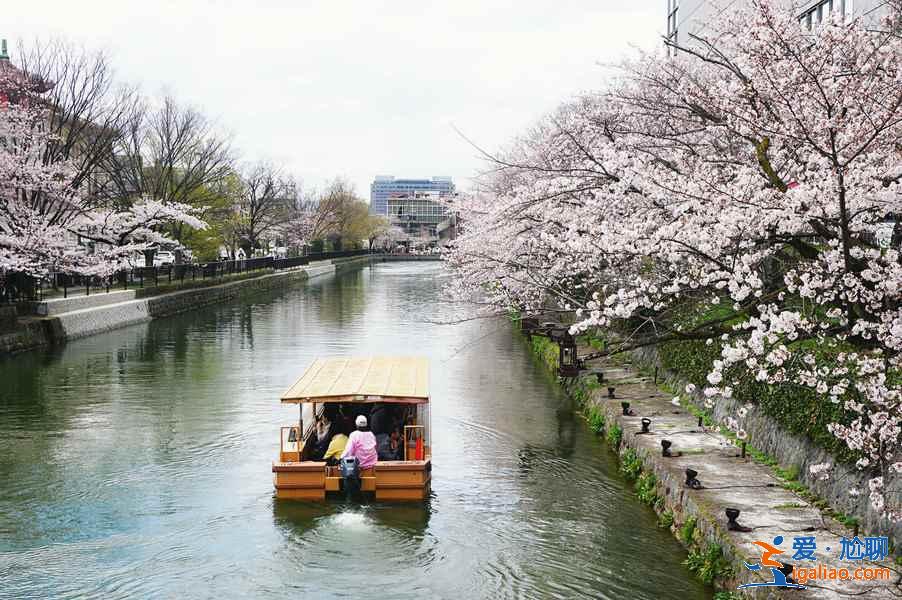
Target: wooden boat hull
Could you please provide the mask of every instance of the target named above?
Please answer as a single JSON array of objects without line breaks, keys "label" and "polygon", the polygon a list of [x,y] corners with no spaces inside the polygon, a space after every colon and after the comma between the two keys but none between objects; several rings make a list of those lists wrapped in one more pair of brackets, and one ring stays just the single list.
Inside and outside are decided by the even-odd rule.
[{"label": "wooden boat hull", "polygon": [[[361,491],[375,495],[376,501],[423,501],[428,497],[431,483],[431,459],[419,461],[402,461],[378,462],[374,468],[361,470]],[[341,479],[338,467],[329,467],[323,462],[273,462],[272,468],[277,499],[325,500],[328,493],[341,493]]]}]

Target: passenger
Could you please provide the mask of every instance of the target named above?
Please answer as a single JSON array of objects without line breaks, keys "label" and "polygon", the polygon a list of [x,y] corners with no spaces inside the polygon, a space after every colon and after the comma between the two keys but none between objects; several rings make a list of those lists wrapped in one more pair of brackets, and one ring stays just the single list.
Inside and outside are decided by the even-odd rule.
[{"label": "passenger", "polygon": [[332,424],[328,417],[323,415],[317,420],[315,433],[311,440],[308,441],[310,448],[308,452],[305,444],[305,452],[307,456],[307,460],[318,461],[322,461],[334,434]]},{"label": "passenger", "polygon": [[369,429],[367,425],[367,418],[363,415],[359,415],[355,421],[357,429],[350,434],[347,444],[340,458],[353,457],[357,458],[360,469],[365,469],[373,467],[378,459],[376,448],[376,440],[373,434]]},{"label": "passenger", "polygon": [[401,435],[399,429],[395,428],[391,434],[380,434],[376,436],[377,442],[377,453],[379,461],[400,461],[403,457],[403,447],[401,443]]},{"label": "passenger", "polygon": [[336,433],[332,438],[323,458],[326,461],[327,465],[333,466],[337,465],[348,443],[348,436],[343,433]]},{"label": "passenger", "polygon": [[382,434],[389,434],[393,429],[395,417],[395,411],[393,406],[381,403],[375,405],[370,415],[369,424],[374,435],[378,436]]}]

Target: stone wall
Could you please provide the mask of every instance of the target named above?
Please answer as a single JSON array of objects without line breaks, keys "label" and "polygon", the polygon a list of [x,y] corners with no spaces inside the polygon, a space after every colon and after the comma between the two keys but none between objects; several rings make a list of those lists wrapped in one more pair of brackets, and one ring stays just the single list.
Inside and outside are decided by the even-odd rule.
[{"label": "stone wall", "polygon": [[438,255],[420,255],[398,254],[379,254],[377,255],[373,255],[373,260],[384,262],[394,262],[417,261],[440,261],[443,259]]},{"label": "stone wall", "polygon": [[151,319],[147,300],[133,300],[124,302],[64,313],[56,316],[50,317],[46,320],[58,324],[58,334],[54,336],[51,342],[56,343],[63,340],[76,339],[122,327],[145,322]]},{"label": "stone wall", "polygon": [[[832,455],[806,438],[795,435],[785,430],[772,418],[757,409],[752,409],[742,421],[742,427],[748,432],[751,445],[777,460],[784,468],[794,466],[798,468],[798,478],[800,482],[828,502],[835,509],[859,519],[862,530],[873,535],[887,535],[896,540],[902,540],[902,522],[894,524],[878,516],[869,502],[868,475],[851,466],[836,462]],[[672,388],[681,391],[684,397],[687,382],[674,373],[666,372],[660,365],[657,353],[653,348],[643,348],[632,352],[634,360],[646,368],[659,368],[659,380],[663,379]],[[743,403],[732,398],[718,400],[712,411],[712,416],[719,424],[727,416],[735,418]],[[902,478],[897,475],[885,481],[886,497],[896,503],[902,496]],[[811,476],[809,466],[828,462],[835,466],[829,480],[823,481]],[[694,395],[694,401],[697,406],[704,406],[704,398],[698,390]],[[849,495],[849,490],[854,488],[861,492],[858,496]]]},{"label": "stone wall", "polygon": [[378,260],[378,257],[362,256],[356,256],[358,257],[353,257],[341,259],[336,259],[332,261],[335,272],[339,273],[359,267],[364,265],[371,264],[374,260]]},{"label": "stone wall", "polygon": [[[38,302],[34,306],[34,314],[41,316],[54,316],[64,313],[124,302],[136,299],[136,293],[135,289],[125,290],[112,290],[108,293],[102,289],[98,289],[91,295],[84,295],[83,288],[71,290],[73,294],[66,298],[55,298]],[[78,291],[82,295],[75,295]]]},{"label": "stone wall", "polygon": [[[0,335],[0,354],[9,354],[61,343],[67,340],[76,339],[124,327],[218,303],[230,301],[244,295],[285,287],[319,276],[334,273],[337,267],[325,261],[294,269],[207,287],[192,289],[139,299],[110,303],[106,294],[98,294],[95,307],[91,301],[77,302],[69,306],[87,306],[83,308],[45,317],[20,318],[20,322],[14,331]],[[128,297],[116,294],[119,298]]]},{"label": "stone wall", "polygon": [[4,333],[0,333],[0,356],[24,351],[48,345],[48,340],[52,338],[47,332],[44,320],[39,320],[34,319],[26,321],[20,322],[13,331],[9,331]]}]

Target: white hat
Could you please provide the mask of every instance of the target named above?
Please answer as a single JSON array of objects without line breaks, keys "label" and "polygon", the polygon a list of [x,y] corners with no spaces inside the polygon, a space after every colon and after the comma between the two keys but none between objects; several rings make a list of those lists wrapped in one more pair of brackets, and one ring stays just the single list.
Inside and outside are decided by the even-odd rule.
[{"label": "white hat", "polygon": [[358,415],[356,418],[355,422],[357,427],[366,427],[367,425],[367,420],[366,416],[362,415]]}]

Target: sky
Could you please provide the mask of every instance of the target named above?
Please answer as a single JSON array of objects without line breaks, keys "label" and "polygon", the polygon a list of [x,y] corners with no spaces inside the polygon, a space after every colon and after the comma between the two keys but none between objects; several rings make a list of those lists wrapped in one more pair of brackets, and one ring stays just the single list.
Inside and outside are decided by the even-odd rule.
[{"label": "sky", "polygon": [[306,188],[318,188],[334,177],[348,178],[366,200],[373,176],[419,177],[452,176],[462,190],[485,165],[473,144],[490,151],[501,147],[563,101],[582,92],[602,88],[611,70],[604,66],[636,54],[637,48],[658,53],[665,21],[663,0],[544,0],[353,1],[249,0],[242,2],[186,0],[51,1],[5,2],[0,15],[0,37],[10,39],[12,58],[20,41],[61,37],[87,47],[109,51],[119,78],[149,94],[170,93],[214,118],[232,137],[243,161],[267,160],[279,163],[300,178]]}]

